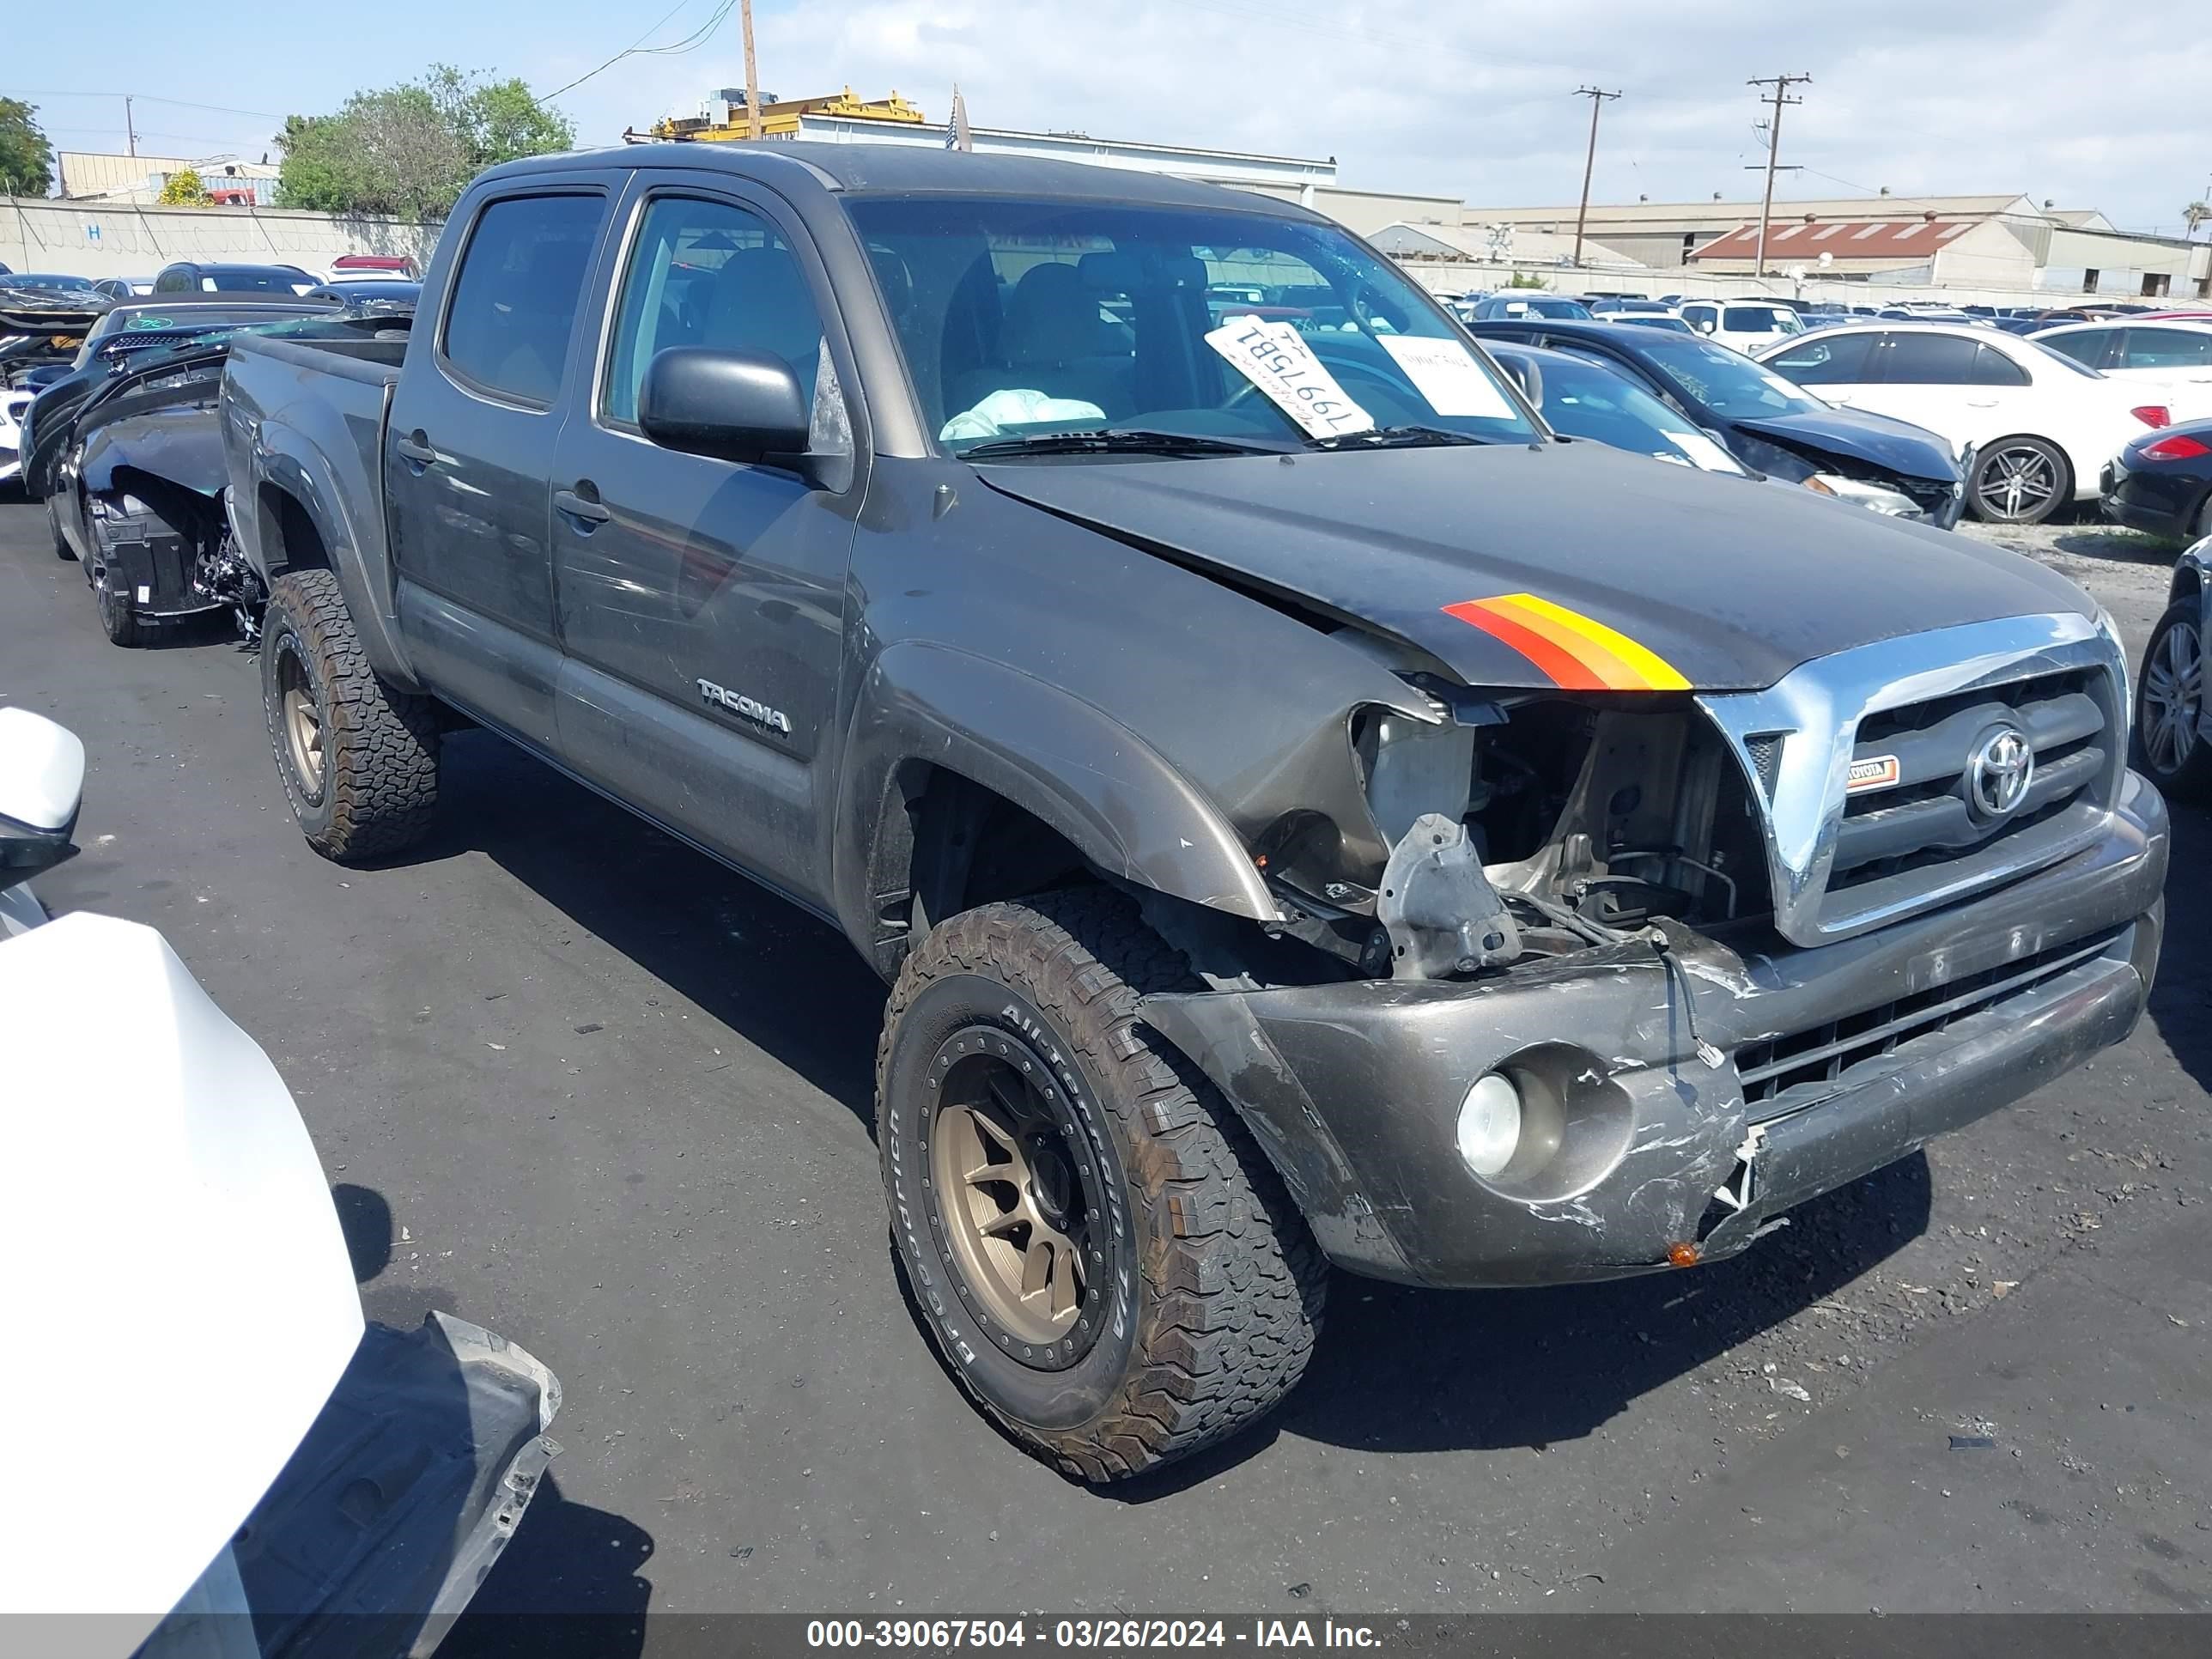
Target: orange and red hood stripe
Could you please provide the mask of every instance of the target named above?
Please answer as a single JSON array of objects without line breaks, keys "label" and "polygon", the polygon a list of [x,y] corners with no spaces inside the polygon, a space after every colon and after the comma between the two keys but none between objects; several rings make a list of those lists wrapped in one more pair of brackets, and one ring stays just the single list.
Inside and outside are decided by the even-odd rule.
[{"label": "orange and red hood stripe", "polygon": [[1639,643],[1591,618],[1533,594],[1516,593],[1443,606],[1443,612],[1484,631],[1525,657],[1562,689],[1582,690],[1656,691],[1689,690],[1689,683],[1672,665]]}]

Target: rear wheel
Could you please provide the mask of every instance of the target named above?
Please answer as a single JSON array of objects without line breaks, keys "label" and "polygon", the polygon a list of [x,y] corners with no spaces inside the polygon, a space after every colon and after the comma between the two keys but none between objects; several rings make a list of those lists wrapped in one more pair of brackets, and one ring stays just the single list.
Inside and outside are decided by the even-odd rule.
[{"label": "rear wheel", "polygon": [[59,498],[58,495],[49,495],[46,500],[46,514],[54,550],[58,558],[65,561],[74,561],[76,557],[64,532],[57,503]]},{"label": "rear wheel", "polygon": [[2000,439],[1983,448],[1976,457],[1973,474],[1968,483],[1968,498],[1977,516],[1988,523],[2041,524],[2071,499],[2072,473],[2063,453],[2049,441],[2031,435]]},{"label": "rear wheel", "polygon": [[433,700],[390,688],[379,678],[362,652],[333,573],[312,569],[281,576],[272,586],[263,623],[261,660],[265,716],[277,769],[304,835],[316,850],[337,861],[369,858],[401,850],[426,833],[436,800],[440,734]]},{"label": "rear wheel", "polygon": [[2200,599],[2192,595],[2176,602],[2160,620],[2149,641],[2137,688],[2136,735],[2142,768],[2170,795],[2202,799],[2212,792],[2212,751],[2198,729],[2205,708],[2205,665],[2199,619]]},{"label": "rear wheel", "polygon": [[878,1054],[878,1138],[896,1243],[925,1325],[963,1389],[1016,1442],[1074,1478],[1101,1483],[1142,1473],[1238,1432],[1272,1408],[1302,1375],[1321,1321],[1327,1267],[1303,1219],[1231,1109],[1136,1018],[1143,992],[1194,987],[1185,965],[1120,895],[1102,888],[991,905],[949,918],[910,953],[893,992]]}]

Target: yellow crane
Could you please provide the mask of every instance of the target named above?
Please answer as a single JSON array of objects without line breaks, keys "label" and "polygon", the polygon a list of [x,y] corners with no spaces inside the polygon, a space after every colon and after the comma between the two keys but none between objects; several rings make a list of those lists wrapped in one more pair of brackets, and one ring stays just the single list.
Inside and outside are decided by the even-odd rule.
[{"label": "yellow crane", "polygon": [[[814,115],[908,125],[926,124],[925,113],[893,90],[886,99],[862,100],[848,86],[839,94],[811,98],[764,100],[759,108],[763,139],[791,139],[799,134],[802,115]],[[644,131],[625,130],[624,139],[629,143],[668,142],[738,143],[750,141],[742,93],[732,97],[730,89],[714,99],[708,112],[695,117],[665,117]]]}]

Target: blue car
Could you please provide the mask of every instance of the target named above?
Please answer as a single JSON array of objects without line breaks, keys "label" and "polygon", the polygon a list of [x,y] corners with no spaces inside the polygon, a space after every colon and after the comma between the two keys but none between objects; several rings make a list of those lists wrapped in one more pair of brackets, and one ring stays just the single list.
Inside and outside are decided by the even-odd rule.
[{"label": "blue car", "polygon": [[1485,319],[1468,325],[1484,341],[1571,350],[1625,374],[1719,442],[1749,470],[1894,516],[1948,528],[1955,525],[1965,501],[1960,459],[1939,434],[1892,417],[1827,404],[1747,356],[1707,339],[1599,321]]}]

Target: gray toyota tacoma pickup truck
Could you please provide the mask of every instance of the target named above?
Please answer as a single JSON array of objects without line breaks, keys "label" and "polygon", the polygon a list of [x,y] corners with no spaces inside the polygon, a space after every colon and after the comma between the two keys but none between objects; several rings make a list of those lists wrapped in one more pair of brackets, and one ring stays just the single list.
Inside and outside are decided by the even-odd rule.
[{"label": "gray toyota tacoma pickup truck", "polygon": [[1079,166],[910,148],[648,146],[501,166],[470,187],[441,238],[410,336],[335,346],[240,337],[225,369],[228,514],[269,592],[260,662],[276,771],[311,843],[337,860],[391,856],[422,833],[437,797],[441,732],[474,721],[836,925],[892,985],[878,1059],[878,1133],[893,1239],[923,1321],[962,1386],[1018,1442],[1091,1481],[1141,1473],[1249,1425],[1294,1385],[1316,1340],[1328,1267],[1429,1285],[1534,1285],[1690,1266],[1739,1252],[1796,1206],[2026,1095],[2131,1030],[2158,957],[2168,823],[2159,794],[2128,769],[2127,665],[2111,623],[2075,586],[2019,557],[1841,506],[1555,438],[1462,329],[1382,257],[1319,216],[1244,193]]}]

